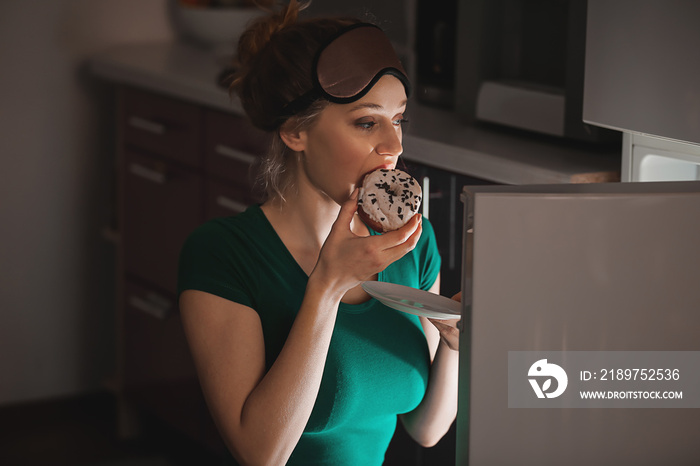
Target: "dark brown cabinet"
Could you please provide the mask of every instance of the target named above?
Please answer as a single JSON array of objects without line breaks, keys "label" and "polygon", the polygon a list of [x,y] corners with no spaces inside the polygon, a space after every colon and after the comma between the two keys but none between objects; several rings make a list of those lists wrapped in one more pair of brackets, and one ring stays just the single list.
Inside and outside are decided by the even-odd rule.
[{"label": "dark brown cabinet", "polygon": [[204,110],[196,105],[161,96],[145,91],[130,89],[121,94],[123,110],[122,121],[122,131],[124,142],[129,145],[166,158],[172,161],[194,167],[200,167],[202,158],[201,138],[202,130],[202,121]]},{"label": "dark brown cabinet", "polygon": [[124,182],[124,227],[123,232],[125,267],[127,272],[171,293],[175,293],[178,255],[179,250],[187,236],[203,219],[202,207],[204,180],[203,176],[176,165],[151,157],[128,151],[125,153]]},{"label": "dark brown cabinet", "polygon": [[269,140],[269,135],[253,127],[246,118],[209,110],[205,115],[204,121],[205,125],[205,169],[208,175],[229,180],[240,186],[245,186],[252,191],[254,174],[250,171],[257,166],[258,156],[266,151]]},{"label": "dark brown cabinet", "polygon": [[[253,183],[259,157],[267,147],[268,135],[252,127],[245,118],[138,89],[120,88],[118,92],[118,227],[120,235],[118,262],[118,389],[122,403],[122,419],[127,420],[128,414],[147,412],[214,451],[223,449],[199,386],[177,307],[177,272],[179,252],[187,236],[207,218],[236,214],[260,199]],[[123,425],[120,430],[128,434],[129,426]]]},{"label": "dark brown cabinet", "polygon": [[124,356],[128,363],[124,369],[125,388],[145,400],[149,400],[155,404],[160,396],[169,390],[170,384],[195,377],[194,368],[176,309],[176,302],[168,296],[128,280],[125,287],[125,297],[124,324],[129,333],[124,343]]}]

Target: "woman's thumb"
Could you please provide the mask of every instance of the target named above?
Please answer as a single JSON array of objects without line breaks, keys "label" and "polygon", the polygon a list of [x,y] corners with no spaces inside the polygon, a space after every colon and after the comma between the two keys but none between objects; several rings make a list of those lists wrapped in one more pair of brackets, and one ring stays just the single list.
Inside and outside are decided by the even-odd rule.
[{"label": "woman's thumb", "polygon": [[360,189],[356,188],[349,197],[342,205],[339,213],[336,222],[340,222],[341,225],[349,227],[351,221],[357,209],[357,202],[359,190]]}]

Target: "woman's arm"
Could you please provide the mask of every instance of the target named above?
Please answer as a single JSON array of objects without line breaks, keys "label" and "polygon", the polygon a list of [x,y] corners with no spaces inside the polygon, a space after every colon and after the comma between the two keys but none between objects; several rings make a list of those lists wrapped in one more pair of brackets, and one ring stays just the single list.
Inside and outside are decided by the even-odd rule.
[{"label": "woman's arm", "polygon": [[[459,356],[451,330],[456,322],[452,322],[453,325],[447,325],[444,331],[440,331],[427,319],[420,317],[428,342],[432,361],[428,385],[425,396],[417,408],[412,411],[401,416],[404,427],[414,440],[424,447],[434,446],[445,434],[449,429],[456,416],[457,410],[458,384],[458,360]],[[439,295],[440,281],[439,276],[436,282],[429,291]]]},{"label": "woman's arm", "polygon": [[385,235],[362,238],[354,236],[349,229],[357,198],[351,198],[342,208],[337,221],[322,250],[318,263],[309,278],[303,301],[282,350],[270,369],[265,373],[265,354],[262,327],[257,312],[250,308],[201,291],[187,290],[180,295],[182,320],[204,393],[211,412],[225,442],[235,457],[243,464],[284,464],[292,453],[310,416],[318,393],[339,303],[345,292],[388,265],[415,247],[421,232],[420,219],[410,222],[404,228]]},{"label": "woman's arm", "polygon": [[310,284],[301,307],[284,346],[270,370],[265,374],[265,353],[262,329],[258,315],[253,309],[204,292],[190,290],[184,291],[180,298],[183,323],[209,408],[225,442],[235,457],[243,464],[284,464],[297,443],[310,416],[318,392],[335,319],[335,309],[340,298]]}]

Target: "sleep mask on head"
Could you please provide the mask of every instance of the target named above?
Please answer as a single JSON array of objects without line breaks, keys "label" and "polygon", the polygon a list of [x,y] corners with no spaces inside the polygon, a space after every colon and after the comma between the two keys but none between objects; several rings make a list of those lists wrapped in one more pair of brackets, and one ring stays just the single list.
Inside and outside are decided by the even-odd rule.
[{"label": "sleep mask on head", "polygon": [[369,91],[383,75],[388,74],[395,76],[403,83],[408,97],[411,89],[409,80],[388,38],[379,27],[368,23],[357,23],[343,29],[329,40],[317,53],[312,66],[314,88],[286,105],[281,112],[280,122],[308,108],[315,100],[322,98],[334,103],[350,103],[358,100],[368,93]]}]

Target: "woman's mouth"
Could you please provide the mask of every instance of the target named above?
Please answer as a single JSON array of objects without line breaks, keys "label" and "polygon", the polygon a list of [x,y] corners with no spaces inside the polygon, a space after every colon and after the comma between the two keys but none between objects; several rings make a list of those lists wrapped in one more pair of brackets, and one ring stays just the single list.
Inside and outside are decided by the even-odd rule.
[{"label": "woman's mouth", "polygon": [[376,167],[370,170],[363,175],[362,178],[368,174],[381,169],[391,170],[395,168],[395,164],[387,163],[388,164],[383,164]]}]

